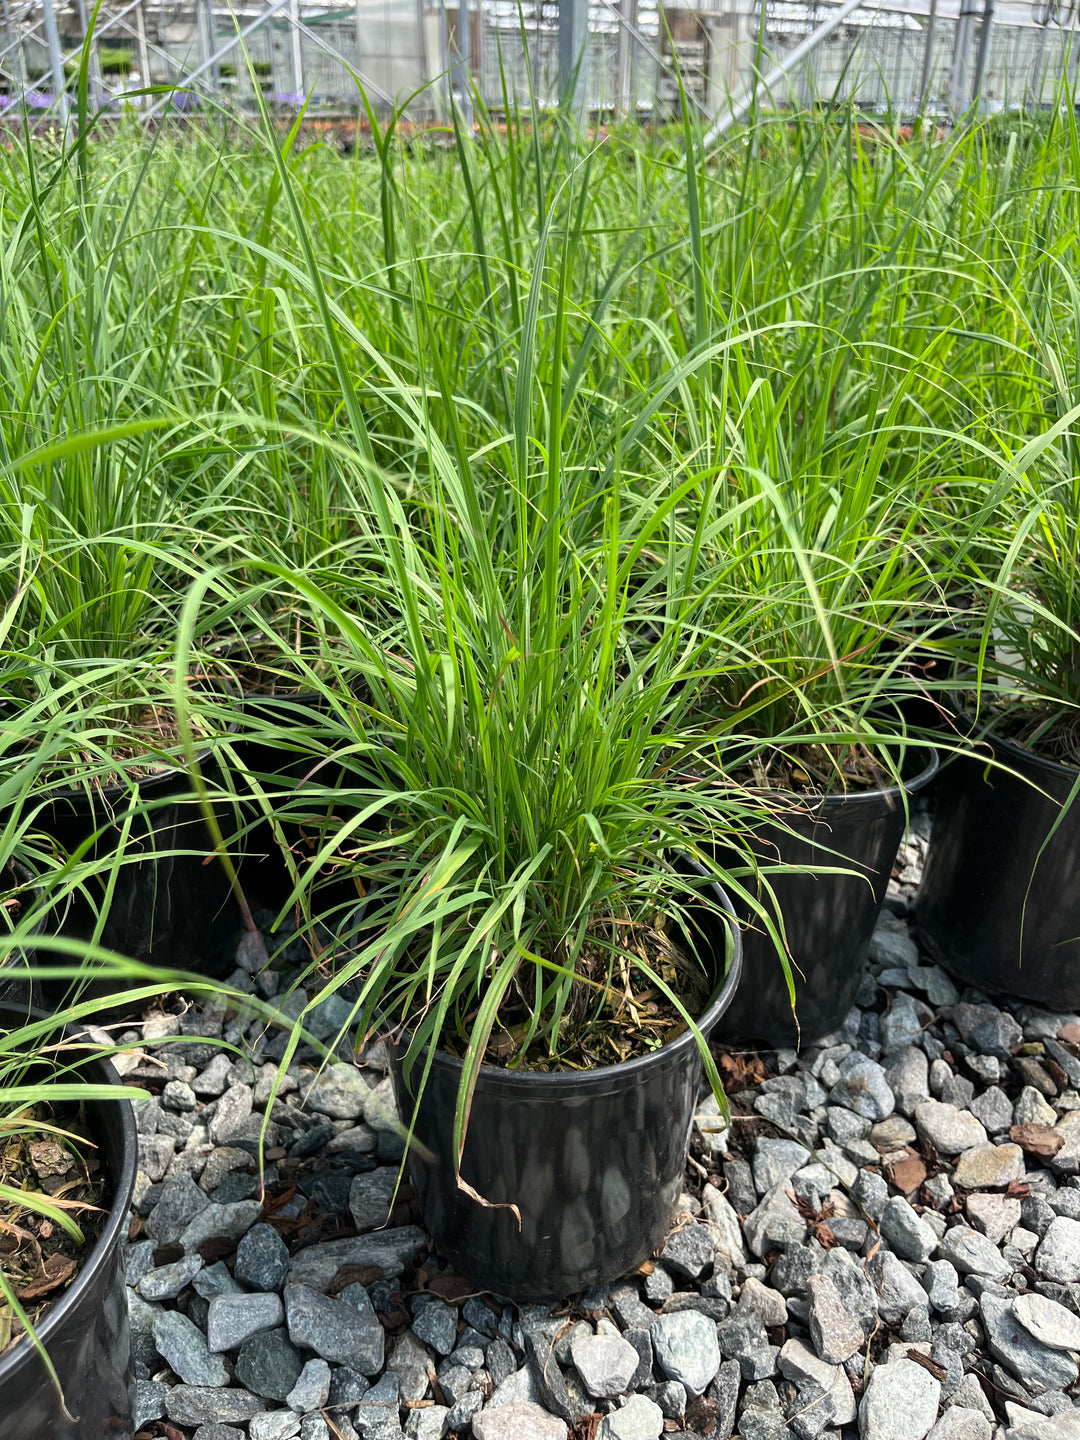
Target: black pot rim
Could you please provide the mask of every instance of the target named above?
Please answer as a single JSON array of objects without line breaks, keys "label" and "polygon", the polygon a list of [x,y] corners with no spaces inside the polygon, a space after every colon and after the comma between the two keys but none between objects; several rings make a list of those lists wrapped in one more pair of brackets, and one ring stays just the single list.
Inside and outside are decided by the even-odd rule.
[{"label": "black pot rim", "polygon": [[902,793],[913,795],[925,788],[936,775],[940,766],[940,755],[936,748],[927,747],[928,761],[921,770],[906,780],[884,787],[813,797],[802,796],[786,791],[768,792],[780,798],[791,800],[802,813],[828,813],[847,806],[861,807],[884,802],[890,809],[898,802]]},{"label": "black pot rim", "polygon": [[[1062,762],[1050,760],[1012,742],[1001,738],[988,731],[984,731],[976,737],[973,737],[973,744],[987,744],[994,751],[1023,762],[1032,767],[1050,774],[1075,778],[1080,771],[1080,767],[1071,766]],[[974,727],[975,721],[970,715],[957,707],[957,715],[970,729]]]},{"label": "black pot rim", "polygon": [[[47,1350],[50,1337],[65,1325],[68,1316],[79,1300],[81,1290],[108,1263],[127,1225],[135,1185],[137,1165],[137,1131],[132,1102],[118,1100],[113,1102],[87,1102],[89,1110],[99,1112],[107,1105],[115,1105],[120,1111],[122,1157],[120,1172],[115,1178],[108,1220],[73,1282],[35,1328],[35,1334]],[[7,1386],[25,1365],[38,1361],[38,1356],[28,1337],[24,1336],[0,1362],[0,1386]],[[86,1070],[99,1072],[93,1076],[96,1083],[122,1084],[108,1060],[100,1058],[90,1061]],[[26,1018],[48,1019],[43,1011],[0,1006],[0,1017],[6,1018],[4,1012]]]},{"label": "black pot rim", "polygon": [[[592,1090],[609,1082],[621,1084],[658,1063],[678,1060],[689,1047],[698,1044],[694,1035],[689,1029],[659,1049],[624,1061],[580,1071],[562,1070],[548,1072],[518,1071],[482,1064],[478,1072],[486,1081],[505,1089]],[[708,887],[732,922],[728,929],[733,941],[732,958],[727,974],[696,1024],[705,1039],[731,1002],[741,977],[742,967],[742,937],[733,906],[727,894],[715,880]],[[461,1073],[464,1063],[461,1059],[436,1048],[432,1065],[454,1073]],[[699,863],[685,856],[683,861],[702,877],[708,873]]]},{"label": "black pot rim", "polygon": [[[130,793],[134,785],[141,793],[153,795],[160,786],[173,783],[179,775],[189,773],[186,764],[175,764],[141,777],[128,784],[116,783],[105,786],[91,785],[85,789],[76,784],[54,791],[48,788],[31,790],[31,796],[44,801],[48,805],[76,805],[86,802],[98,801],[110,806]],[[200,769],[214,753],[213,744],[206,744],[196,750],[195,760]],[[223,699],[232,698],[235,704],[242,705],[243,699],[241,692],[223,684],[219,688]],[[237,723],[234,719],[230,724],[230,730],[235,734]]]}]

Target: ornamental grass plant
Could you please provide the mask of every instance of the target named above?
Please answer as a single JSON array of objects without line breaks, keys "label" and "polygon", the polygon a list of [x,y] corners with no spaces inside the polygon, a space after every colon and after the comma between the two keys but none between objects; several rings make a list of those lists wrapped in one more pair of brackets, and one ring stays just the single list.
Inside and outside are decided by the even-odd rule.
[{"label": "ornamental grass plant", "polygon": [[[190,753],[199,749],[184,675],[201,671],[241,687],[253,666],[316,703],[247,717],[221,751],[238,818],[222,826],[221,847],[239,855],[258,815],[274,826],[313,924],[319,879],[349,871],[352,950],[330,984],[351,987],[366,1020],[391,1004],[424,1041],[455,1036],[473,1072],[493,1035],[511,1056],[552,1055],[565,1021],[603,1015],[619,967],[658,972],[609,933],[597,950],[589,919],[673,915],[672,857],[750,835],[762,801],[747,794],[780,747],[864,745],[885,774],[904,764],[891,738],[917,749],[905,702],[937,693],[913,672],[927,646],[946,652],[957,598],[975,596],[984,668],[1001,663],[996,631],[1060,690],[1072,672],[1072,409],[1078,360],[1073,283],[1079,145],[1071,113],[1036,131],[1022,119],[910,138],[846,112],[771,120],[706,155],[698,128],[588,132],[510,101],[504,127],[479,108],[476,129],[404,136],[397,116],[347,158],[295,127],[143,134],[132,121],[53,149],[36,140],[0,153],[0,527],[0,592],[15,668],[3,680],[24,737],[75,734],[98,777],[116,774],[109,697],[135,710],[162,696]],[[289,752],[288,780],[244,759],[249,739]],[[825,791],[847,782],[828,759],[816,780]],[[1056,615],[1053,645],[1023,617]],[[750,859],[729,883],[757,890]]]}]

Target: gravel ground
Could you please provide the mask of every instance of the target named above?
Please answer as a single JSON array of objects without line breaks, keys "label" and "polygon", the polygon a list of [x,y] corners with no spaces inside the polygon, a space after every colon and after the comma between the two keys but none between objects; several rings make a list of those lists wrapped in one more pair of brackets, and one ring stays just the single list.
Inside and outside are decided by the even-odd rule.
[{"label": "gravel ground", "polygon": [[[432,1253],[407,1184],[395,1191],[400,1144],[387,1122],[393,1102],[379,1052],[316,1072],[309,1052],[289,1067],[267,1121],[267,1199],[257,1201],[253,1158],[284,1039],[261,1021],[243,1027],[222,1008],[152,1014],[125,1035],[127,1077],[155,1096],[139,1113],[141,1168],[126,1260],[137,1375],[138,1434],[146,1440],[402,1440],[657,1440],[661,1434],[758,1440],[1080,1440],[1080,1018],[965,992],[919,954],[907,918],[924,848],[925,819],[917,817],[872,946],[870,972],[841,1031],[806,1052],[744,1052],[724,1060],[734,1118],[724,1130],[711,1099],[702,1103],[678,1215],[663,1252],[637,1275],[548,1311],[474,1293]],[[331,999],[314,1020],[317,1037],[330,1042],[349,1012]],[[241,968],[232,981],[272,1000],[289,975],[251,977]],[[208,1042],[223,1035],[250,1056],[239,1061]]]}]

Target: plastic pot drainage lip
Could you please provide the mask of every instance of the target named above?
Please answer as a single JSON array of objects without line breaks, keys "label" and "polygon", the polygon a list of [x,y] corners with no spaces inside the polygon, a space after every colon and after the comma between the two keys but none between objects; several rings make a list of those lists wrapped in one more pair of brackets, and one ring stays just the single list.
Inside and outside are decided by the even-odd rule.
[{"label": "plastic pot drainage lip", "polygon": [[[458,1190],[454,1177],[453,1118],[462,1061],[437,1050],[417,1114],[415,1136],[435,1155],[431,1163],[412,1150],[409,1169],[427,1227],[442,1252],[479,1286],[522,1300],[563,1298],[631,1271],[663,1243],[684,1175],[690,1128],[697,1103],[701,1064],[695,1036],[689,1030],[657,1051],[593,1070],[525,1074],[482,1065],[473,1101],[461,1167],[462,1177],[489,1201],[520,1206],[522,1229],[509,1209],[484,1207]],[[724,980],[696,1024],[706,1038],[735,994],[741,972],[741,944],[737,926],[730,924],[731,960]],[[718,918],[704,911],[698,943],[709,946],[714,973],[721,973],[728,942],[717,934]],[[413,1104],[391,1044],[394,1084],[402,1116],[412,1116]],[[711,891],[734,921],[734,911],[725,893],[713,884]]]}]

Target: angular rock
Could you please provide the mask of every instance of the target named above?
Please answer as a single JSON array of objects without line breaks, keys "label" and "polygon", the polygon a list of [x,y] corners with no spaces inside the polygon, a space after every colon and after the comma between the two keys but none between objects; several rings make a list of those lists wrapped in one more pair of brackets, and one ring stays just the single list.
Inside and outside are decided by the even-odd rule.
[{"label": "angular rock", "polygon": [[917,1042],[922,1032],[925,1020],[934,1018],[928,1008],[906,993],[902,991],[895,995],[887,1011],[880,1019],[879,1033],[883,1056],[887,1056],[905,1051]]},{"label": "angular rock", "polygon": [[924,1368],[910,1360],[900,1359],[889,1364],[876,1366],[871,1373],[859,1407],[859,1423],[861,1440],[923,1440],[936,1421],[941,1389],[940,1383]]},{"label": "angular rock", "polygon": [[1057,1116],[1053,1108],[1039,1091],[1032,1086],[1024,1086],[1014,1104],[1014,1120],[1017,1125],[1030,1124],[1036,1126],[1051,1127],[1056,1124]]},{"label": "angular rock", "polygon": [[243,1084],[232,1084],[217,1100],[214,1115],[209,1126],[210,1139],[217,1146],[228,1145],[233,1138],[252,1114],[253,1108],[253,1094],[250,1086]]},{"label": "angular rock", "polygon": [[297,1252],[292,1258],[286,1278],[286,1284],[306,1285],[324,1291],[329,1288],[342,1266],[378,1266],[386,1279],[397,1278],[420,1251],[427,1247],[427,1235],[417,1227],[410,1225],[345,1239],[313,1245]]},{"label": "angular rock", "polygon": [[148,1270],[138,1282],[139,1293],[149,1302],[162,1302],[177,1297],[186,1286],[192,1282],[203,1267],[201,1256],[185,1256],[171,1264]]},{"label": "angular rock", "polygon": [[1031,1394],[1038,1395],[1050,1390],[1060,1390],[1076,1381],[1078,1374],[1077,1363],[1072,1357],[1039,1342],[1020,1321],[1013,1310],[1013,1302],[984,1292],[980,1301],[981,1314],[991,1354],[1016,1376]]},{"label": "angular rock", "polygon": [[[404,1401],[420,1401],[427,1397],[430,1386],[430,1377],[436,1372],[431,1353],[410,1331],[406,1331],[395,1340],[387,1365],[387,1370],[398,1377],[400,1397]],[[514,1368],[512,1359],[509,1368],[497,1377],[492,1373],[493,1383],[497,1385]]]},{"label": "angular rock", "polygon": [[209,1240],[221,1240],[238,1242],[261,1216],[263,1207],[260,1201],[244,1200],[229,1204],[210,1204],[190,1221],[179,1237],[179,1242],[187,1253],[195,1253]]},{"label": "angular rock", "polygon": [[279,1410],[254,1416],[249,1423],[249,1440],[293,1440],[300,1432],[300,1416],[290,1411]]},{"label": "angular rock", "polygon": [[637,1394],[630,1397],[624,1406],[608,1414],[601,1422],[597,1435],[597,1440],[659,1440],[663,1427],[664,1416],[660,1407],[653,1401],[643,1395]]},{"label": "angular rock", "polygon": [[880,1220],[880,1231],[889,1242],[896,1253],[904,1259],[920,1263],[926,1261],[938,1246],[938,1236],[926,1221],[920,1218],[904,1198],[892,1197],[885,1203]]},{"label": "angular rock", "polygon": [[958,1282],[959,1278],[955,1267],[948,1260],[940,1260],[927,1265],[921,1278],[932,1308],[940,1313],[945,1313],[955,1310],[960,1304]]},{"label": "angular rock", "polygon": [[739,1309],[752,1311],[758,1315],[766,1329],[784,1325],[789,1317],[785,1297],[777,1291],[768,1287],[753,1276],[744,1281],[739,1299]]},{"label": "angular rock", "polygon": [[866,1272],[872,1286],[880,1318],[888,1324],[897,1324],[915,1308],[929,1309],[929,1297],[920,1282],[896,1255],[880,1249],[866,1263]]},{"label": "angular rock", "polygon": [[667,1269],[692,1281],[696,1281],[713,1267],[715,1250],[714,1241],[707,1227],[700,1224],[693,1223],[678,1226],[669,1235],[660,1255]]},{"label": "angular rock", "polygon": [[830,1364],[841,1364],[865,1343],[877,1321],[878,1309],[872,1288],[866,1276],[853,1265],[833,1262],[834,1250],[821,1274],[810,1276],[807,1282],[809,1305],[809,1325],[812,1341],[819,1357]]},{"label": "angular rock", "polygon": [[309,1286],[289,1284],[284,1293],[286,1318],[290,1342],[313,1351],[319,1356],[333,1363],[347,1364],[366,1376],[376,1375],[384,1366],[384,1331],[368,1301],[367,1313],[362,1313],[353,1305],[340,1298],[332,1298]]},{"label": "angular rock", "polygon": [[296,1383],[286,1398],[286,1404],[293,1410],[301,1414],[319,1409],[327,1403],[329,1392],[331,1374],[329,1365],[322,1358],[315,1358],[306,1362]]},{"label": "angular rock", "polygon": [[928,1079],[928,1061],[925,1053],[922,1049],[911,1046],[890,1056],[883,1067],[885,1078],[894,1095],[896,1109],[904,1116],[911,1118],[918,1104],[930,1098]]},{"label": "angular rock", "polygon": [[188,1175],[182,1175],[163,1184],[160,1197],[146,1221],[146,1235],[160,1245],[175,1243],[186,1228],[210,1203],[208,1197]]},{"label": "angular rock", "polygon": [[975,1005],[963,1003],[955,1008],[954,1021],[964,1041],[981,1054],[994,1055],[1005,1061],[1011,1060],[1011,1048],[1023,1039],[1022,1027],[1012,1016],[990,1005]]},{"label": "angular rock", "polygon": [[740,1267],[746,1260],[746,1252],[740,1223],[737,1214],[725,1195],[707,1183],[702,1192],[702,1199],[707,1219],[712,1227],[715,1252],[733,1267]]},{"label": "angular rock", "polygon": [[414,1316],[412,1328],[417,1338],[429,1345],[440,1355],[449,1355],[457,1341],[457,1331],[458,1315],[456,1309],[440,1299],[419,1296],[414,1298]]},{"label": "angular rock", "polygon": [[747,1216],[743,1229],[745,1242],[753,1254],[762,1257],[771,1249],[801,1242],[806,1236],[806,1223],[786,1191],[786,1185],[780,1184],[766,1194],[753,1212]]},{"label": "angular rock", "polygon": [[1070,1284],[1080,1281],[1080,1222],[1063,1216],[1055,1216],[1045,1231],[1035,1255],[1035,1268],[1038,1273],[1049,1280]]},{"label": "angular rock", "polygon": [[832,1088],[829,1098],[833,1105],[842,1106],[871,1121],[881,1121],[892,1113],[896,1100],[880,1065],[861,1054],[852,1053],[839,1066],[840,1078]]},{"label": "angular rock", "polygon": [[719,1370],[721,1359],[715,1323],[699,1312],[682,1311],[659,1316],[650,1332],[657,1362],[666,1376],[684,1385],[689,1395],[694,1397],[702,1395]]},{"label": "angular rock", "polygon": [[177,1311],[163,1311],[155,1318],[152,1329],[154,1343],[160,1355],[184,1384],[202,1387],[228,1386],[230,1377],[224,1362],[218,1356],[210,1354],[204,1336],[188,1317]]},{"label": "angular rock", "polygon": [[947,1231],[939,1245],[941,1257],[951,1262],[961,1275],[973,1274],[999,1280],[1007,1279],[1012,1272],[1010,1265],[1004,1260],[998,1250],[987,1237],[962,1225],[958,1225]]},{"label": "angular rock", "polygon": [[995,1245],[1001,1245],[1007,1235],[1021,1222],[1021,1203],[1019,1199],[1006,1195],[971,1194],[967,1199],[964,1209],[968,1219]]},{"label": "angular rock", "polygon": [[370,1230],[384,1225],[389,1218],[391,1202],[397,1186],[399,1171],[393,1167],[381,1167],[373,1171],[356,1175],[352,1181],[349,1196],[349,1209],[358,1231]]},{"label": "angular rock", "polygon": [[811,1160],[811,1152],[801,1145],[791,1140],[762,1137],[756,1142],[752,1164],[754,1183],[759,1195],[763,1195],[780,1184],[789,1181],[792,1175]]},{"label": "angular rock", "polygon": [[928,1440],[991,1440],[992,1431],[990,1423],[980,1411],[959,1406],[953,1406],[946,1410],[941,1418],[929,1433]]},{"label": "angular rock", "polygon": [[280,1297],[272,1293],[259,1294],[227,1294],[215,1296],[210,1300],[207,1317],[207,1345],[212,1354],[239,1347],[252,1335],[282,1326],[284,1319],[284,1311]]},{"label": "angular rock", "polygon": [[473,1418],[472,1429],[475,1440],[567,1440],[568,1432],[565,1422],[527,1400],[514,1400],[502,1405],[494,1405],[494,1401],[481,1413]]},{"label": "angular rock", "polygon": [[234,1269],[235,1278],[249,1288],[261,1293],[281,1291],[289,1266],[289,1251],[272,1226],[260,1223],[253,1226],[242,1238],[237,1248]]},{"label": "angular rock", "polygon": [[165,1416],[169,1386],[161,1382],[145,1380],[136,1380],[134,1385],[133,1406],[133,1422],[136,1432],[152,1421]]},{"label": "angular rock", "polygon": [[966,1111],[957,1109],[954,1105],[935,1100],[929,1100],[917,1105],[915,1113],[915,1124],[920,1135],[929,1141],[940,1155],[950,1156],[956,1155],[977,1145],[984,1145],[988,1142],[986,1132],[981,1123]]},{"label": "angular rock", "polygon": [[355,1121],[363,1116],[372,1092],[361,1071],[349,1064],[339,1063],[325,1067],[306,1088],[302,1086],[301,1095],[308,1108],[337,1120]]},{"label": "angular rock", "polygon": [[850,1381],[841,1365],[831,1365],[819,1359],[803,1341],[791,1338],[780,1351],[779,1368],[784,1377],[797,1385],[800,1399],[798,1408],[807,1410],[821,1426],[841,1426],[853,1423],[856,1418],[856,1405]]},{"label": "angular rock", "polygon": [[625,1393],[638,1367],[640,1357],[635,1347],[622,1338],[598,1334],[580,1336],[573,1341],[570,1350],[573,1363],[587,1392],[595,1398],[609,1399]]},{"label": "angular rock", "polygon": [[972,1114],[982,1123],[989,1134],[993,1136],[1007,1131],[1011,1127],[1013,1110],[1011,1101],[1000,1087],[992,1086],[971,1102],[970,1109]]},{"label": "angular rock", "polygon": [[978,1145],[963,1152],[957,1160],[952,1183],[962,1188],[972,1190],[986,1190],[1005,1187],[1015,1180],[1022,1180],[1025,1173],[1023,1151],[1019,1145],[1012,1144]]},{"label": "angular rock", "polygon": [[[450,1412],[449,1406],[434,1405],[423,1409],[409,1411],[405,1426],[406,1440],[441,1440],[446,1431],[446,1422]],[[562,1433],[563,1440],[566,1434],[565,1424]]]},{"label": "angular rock", "polygon": [[266,1399],[283,1402],[298,1380],[303,1368],[303,1358],[290,1341],[284,1328],[251,1336],[240,1349],[235,1368],[236,1378],[250,1391]]},{"label": "angular rock", "polygon": [[1017,1319],[1036,1340],[1052,1349],[1080,1353],[1080,1318],[1072,1311],[1055,1301],[1033,1292],[1018,1296],[1013,1302],[1013,1312]]},{"label": "angular rock", "polygon": [[760,1316],[753,1310],[738,1310],[715,1326],[721,1354],[724,1358],[738,1360],[744,1378],[750,1381],[759,1381],[775,1374],[778,1349],[770,1344]]},{"label": "angular rock", "polygon": [[169,1419],[178,1425],[195,1426],[206,1424],[245,1424],[255,1415],[266,1410],[262,1399],[240,1388],[212,1388],[186,1385],[170,1386],[167,1401],[167,1414]]}]

